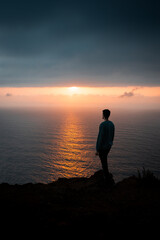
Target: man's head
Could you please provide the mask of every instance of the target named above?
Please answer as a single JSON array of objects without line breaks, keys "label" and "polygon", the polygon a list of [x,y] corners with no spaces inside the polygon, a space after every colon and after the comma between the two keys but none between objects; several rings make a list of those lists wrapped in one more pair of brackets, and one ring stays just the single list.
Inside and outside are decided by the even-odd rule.
[{"label": "man's head", "polygon": [[110,110],[106,109],[104,109],[103,112],[103,119],[108,119],[110,115]]}]

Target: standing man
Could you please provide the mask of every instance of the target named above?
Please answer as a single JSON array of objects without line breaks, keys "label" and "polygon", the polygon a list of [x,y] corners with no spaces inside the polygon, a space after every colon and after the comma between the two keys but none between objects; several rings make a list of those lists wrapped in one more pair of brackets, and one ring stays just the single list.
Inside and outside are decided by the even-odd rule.
[{"label": "standing man", "polygon": [[108,120],[108,119],[110,115],[110,110],[106,109],[104,110],[103,111],[103,117],[104,121],[100,124],[99,129],[99,133],[97,138],[96,149],[96,155],[99,155],[99,157],[101,161],[105,181],[107,181],[110,177],[109,171],[108,168],[108,163],[107,158],[113,144],[115,128],[113,122]]}]

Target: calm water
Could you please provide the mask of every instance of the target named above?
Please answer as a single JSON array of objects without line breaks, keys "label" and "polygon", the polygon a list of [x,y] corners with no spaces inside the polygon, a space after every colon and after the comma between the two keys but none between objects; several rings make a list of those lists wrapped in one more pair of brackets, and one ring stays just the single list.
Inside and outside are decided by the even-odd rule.
[{"label": "calm water", "polygon": [[[101,111],[95,110],[75,110],[33,109],[11,109],[0,109],[0,183],[5,182],[12,184],[23,184],[29,182],[41,182],[45,183],[50,182],[60,177],[91,176],[96,171],[102,168],[99,159],[95,154],[95,148],[99,125],[101,121]],[[137,173],[137,169],[141,170],[144,167],[151,170],[160,178],[160,120],[160,112],[156,111],[143,111],[145,112],[123,111],[119,112],[114,110],[110,118],[115,123],[116,131],[114,145],[109,155],[109,169],[113,174],[116,181],[122,180],[123,178]]]}]

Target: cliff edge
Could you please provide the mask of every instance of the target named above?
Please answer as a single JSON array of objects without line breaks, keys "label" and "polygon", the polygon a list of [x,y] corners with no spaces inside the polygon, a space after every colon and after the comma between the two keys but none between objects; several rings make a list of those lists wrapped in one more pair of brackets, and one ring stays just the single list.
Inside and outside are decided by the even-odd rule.
[{"label": "cliff edge", "polygon": [[26,231],[24,232],[35,231],[39,233],[44,232],[52,232],[52,234],[58,234],[58,236],[70,236],[75,234],[82,237],[85,236],[96,237],[100,239],[105,237],[107,232],[112,231],[112,235],[117,228],[123,229],[130,228],[135,230],[150,227],[158,228],[157,227],[158,220],[160,216],[160,181],[156,179],[147,180],[133,176],[127,178],[120,182],[106,186],[103,180],[102,171],[100,170],[92,176],[88,178],[69,178],[71,179],[61,178],[54,182],[47,184],[34,184],[30,183],[22,185],[11,185],[4,183],[0,185],[1,230],[11,231],[17,229]]}]

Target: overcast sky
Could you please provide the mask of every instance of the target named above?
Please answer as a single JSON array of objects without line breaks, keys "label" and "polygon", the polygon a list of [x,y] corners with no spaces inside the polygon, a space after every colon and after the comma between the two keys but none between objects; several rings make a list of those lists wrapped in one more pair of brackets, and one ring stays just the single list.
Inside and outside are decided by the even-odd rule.
[{"label": "overcast sky", "polygon": [[70,0],[0,0],[0,87],[49,86],[125,86],[129,85],[134,86],[160,86],[160,4],[158,0]]}]

